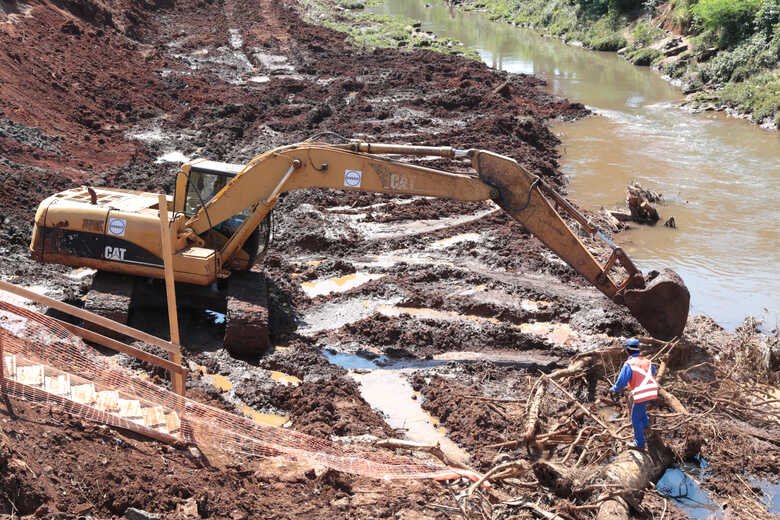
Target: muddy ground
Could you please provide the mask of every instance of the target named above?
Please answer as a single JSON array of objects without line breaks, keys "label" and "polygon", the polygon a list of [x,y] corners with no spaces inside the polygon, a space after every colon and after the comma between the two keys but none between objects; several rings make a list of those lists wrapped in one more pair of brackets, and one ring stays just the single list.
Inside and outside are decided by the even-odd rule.
[{"label": "muddy ground", "polygon": [[[79,305],[91,279],[73,277],[70,268],[34,264],[26,251],[37,202],[57,190],[84,184],[170,191],[182,156],[244,163],[261,152],[326,131],[375,141],[484,148],[511,156],[556,187],[566,189],[557,165],[557,140],[546,126],[549,119],[587,116],[584,106],[550,96],[539,78],[502,73],[461,57],[424,51],[359,51],[345,44],[341,34],[303,22],[294,3],[273,2],[120,0],[108,3],[87,0],[11,2],[0,0],[0,249],[2,277]],[[269,281],[273,351],[260,359],[233,360],[222,347],[223,324],[213,312],[181,310],[185,362],[193,369],[187,389],[200,399],[240,413],[249,408],[283,418],[289,428],[326,438],[395,437],[434,442],[429,431],[393,418],[382,397],[365,392],[365,377],[387,378],[384,394],[403,394],[468,455],[468,464],[484,472],[497,462],[496,456],[561,457],[562,446],[545,455],[488,446],[518,438],[525,426],[525,402],[535,377],[566,366],[576,353],[613,345],[644,330],[623,308],[611,303],[492,203],[469,203],[421,198],[308,190],[287,194],[275,209],[275,240],[263,265]],[[209,453],[210,467],[184,452],[118,431],[79,422],[60,413],[14,401],[15,419],[2,407],[0,513],[46,517],[121,517],[131,507],[170,517],[239,518],[445,518],[460,514],[447,487],[429,482],[386,483],[273,460],[250,460]],[[695,454],[709,459],[711,477],[703,484],[720,504],[746,493],[732,474],[763,480],[778,471],[777,428],[724,414],[723,419],[736,427],[733,439],[754,456],[736,461],[726,440],[708,438]],[[696,323],[687,332],[700,355],[711,361],[719,350],[745,340]],[[131,324],[166,337],[160,314],[138,307],[131,314]],[[650,492],[636,515],[684,514],[673,504]],[[578,397],[596,406],[607,381],[570,382]],[[543,409],[548,419],[573,413],[573,405],[558,395]],[[692,424],[668,434],[682,461]],[[678,396],[697,414],[710,409],[693,390]],[[603,260],[609,251],[585,238],[593,253]],[[549,492],[538,486],[533,499],[552,500]],[[748,427],[763,431],[770,441],[744,433]],[[443,160],[419,160],[420,165],[445,167]],[[149,368],[125,359],[125,364],[141,371]],[[284,385],[275,374],[297,378]],[[477,395],[507,402],[474,399]],[[163,373],[152,376],[165,385]]]}]

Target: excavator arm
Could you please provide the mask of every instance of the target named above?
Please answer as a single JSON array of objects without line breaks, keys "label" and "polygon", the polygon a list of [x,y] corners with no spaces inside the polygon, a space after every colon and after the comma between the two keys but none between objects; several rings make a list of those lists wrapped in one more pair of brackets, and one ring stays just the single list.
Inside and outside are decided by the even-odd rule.
[{"label": "excavator arm", "polygon": [[[250,208],[249,216],[217,253],[219,266],[226,265],[276,203],[281,192],[316,187],[398,194],[430,196],[463,200],[493,200],[613,301],[626,306],[651,334],[662,339],[670,339],[681,334],[687,320],[690,296],[686,287],[674,272],[667,270],[647,281],[624,252],[609,241],[563,198],[538,177],[531,174],[510,158],[482,150],[460,150],[448,147],[426,147],[358,142],[339,144],[305,142],[272,150],[255,158],[221,190],[183,224],[179,235],[198,236],[239,212]],[[454,173],[418,166],[381,156],[388,154],[407,156],[428,156],[469,159],[476,174]],[[599,235],[614,249],[604,266],[593,257],[555,208],[552,203],[577,221],[586,232]],[[616,283],[609,274],[617,263],[628,273],[625,279]],[[183,172],[190,173],[186,164]]]}]

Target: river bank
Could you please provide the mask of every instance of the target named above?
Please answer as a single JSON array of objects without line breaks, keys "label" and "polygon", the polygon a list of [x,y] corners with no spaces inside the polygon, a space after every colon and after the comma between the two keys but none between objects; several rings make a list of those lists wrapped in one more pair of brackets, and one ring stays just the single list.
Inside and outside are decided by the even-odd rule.
[{"label": "river bank", "polygon": [[[594,50],[616,52],[635,65],[650,66],[687,95],[682,106],[693,111],[722,111],[733,117],[746,119],[767,129],[777,129],[780,122],[780,81],[777,70],[780,53],[780,9],[774,0],[766,0],[750,13],[755,19],[754,30],[746,31],[743,36],[724,40],[718,35],[725,29],[718,27],[706,28],[706,22],[695,16],[696,0],[677,0],[639,4],[626,1],[614,5],[599,1],[570,3],[559,0],[551,3],[539,0],[462,0],[450,3],[452,9],[484,12],[493,20],[533,29],[541,34],[561,39],[569,44]],[[351,42],[360,47],[423,48],[478,57],[455,38],[440,38],[421,29],[418,21],[412,18],[364,12],[365,8],[383,3],[376,0],[307,0],[300,5],[305,18],[348,34]]]},{"label": "river bank", "polygon": [[[687,94],[685,106],[693,110],[718,110],[747,119],[768,129],[777,129],[780,122],[780,76],[777,71],[780,54],[780,7],[775,0],[751,3],[752,10],[722,2],[714,13],[707,10],[713,2],[690,0],[673,0],[669,2],[589,2],[490,0],[465,0],[456,2],[458,9],[484,11],[493,19],[533,29],[573,44],[595,50],[615,51],[635,65],[652,66]],[[729,16],[745,18],[738,27],[728,23]]]}]

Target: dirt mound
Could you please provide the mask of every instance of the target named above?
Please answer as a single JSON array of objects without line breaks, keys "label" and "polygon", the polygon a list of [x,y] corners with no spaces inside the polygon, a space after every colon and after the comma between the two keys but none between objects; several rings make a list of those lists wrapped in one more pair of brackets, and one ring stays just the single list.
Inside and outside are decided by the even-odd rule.
[{"label": "dirt mound", "polygon": [[468,397],[483,394],[482,389],[476,386],[468,386],[448,378],[433,376],[428,383],[419,375],[413,382],[415,388],[419,388],[425,399],[421,406],[438,419],[448,431],[450,438],[471,453],[479,469],[484,470],[490,468],[495,455],[501,450],[485,446],[518,439],[522,434],[523,422],[520,409],[516,404],[488,406],[485,401],[478,400]]},{"label": "dirt mound", "polygon": [[32,515],[36,518],[58,518],[90,515],[100,518],[122,517],[130,507],[171,518],[195,517],[245,519],[261,517],[333,519],[334,509],[354,518],[388,517],[409,508],[415,509],[443,492],[422,483],[388,483],[327,472],[323,474],[310,465],[266,459],[261,461],[208,455],[211,465],[193,457],[185,450],[179,450],[124,432],[77,420],[56,410],[47,411],[16,400],[11,404],[18,418],[9,418],[3,406],[0,436],[0,466],[2,470],[0,494],[0,515]]},{"label": "dirt mound", "polygon": [[486,323],[472,324],[467,321],[445,321],[434,319],[420,319],[403,314],[397,317],[391,317],[380,314],[375,315],[344,326],[339,338],[361,341],[382,347],[394,356],[407,357],[424,357],[446,352],[493,350],[517,350],[548,349],[552,346],[540,337],[526,334],[506,323]]},{"label": "dirt mound", "polygon": [[338,377],[326,382],[304,383],[296,387],[276,386],[273,398],[280,409],[288,410],[297,430],[317,437],[328,438],[332,435],[343,436],[370,434],[384,438],[390,434],[390,429],[381,417],[368,406],[362,398],[354,382],[343,377]]}]

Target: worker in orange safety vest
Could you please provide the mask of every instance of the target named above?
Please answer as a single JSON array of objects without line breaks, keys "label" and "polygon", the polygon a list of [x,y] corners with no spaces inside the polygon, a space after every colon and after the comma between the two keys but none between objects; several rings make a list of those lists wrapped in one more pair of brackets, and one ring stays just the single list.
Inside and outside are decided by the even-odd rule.
[{"label": "worker in orange safety vest", "polygon": [[625,348],[629,356],[628,360],[623,365],[617,381],[609,391],[613,401],[617,402],[617,393],[622,391],[627,385],[631,391],[633,399],[631,418],[634,431],[634,444],[631,446],[642,451],[646,444],[644,431],[649,425],[649,418],[647,414],[647,404],[658,397],[659,387],[655,378],[656,369],[650,361],[639,354],[639,341],[635,338],[631,338],[625,341]]}]

